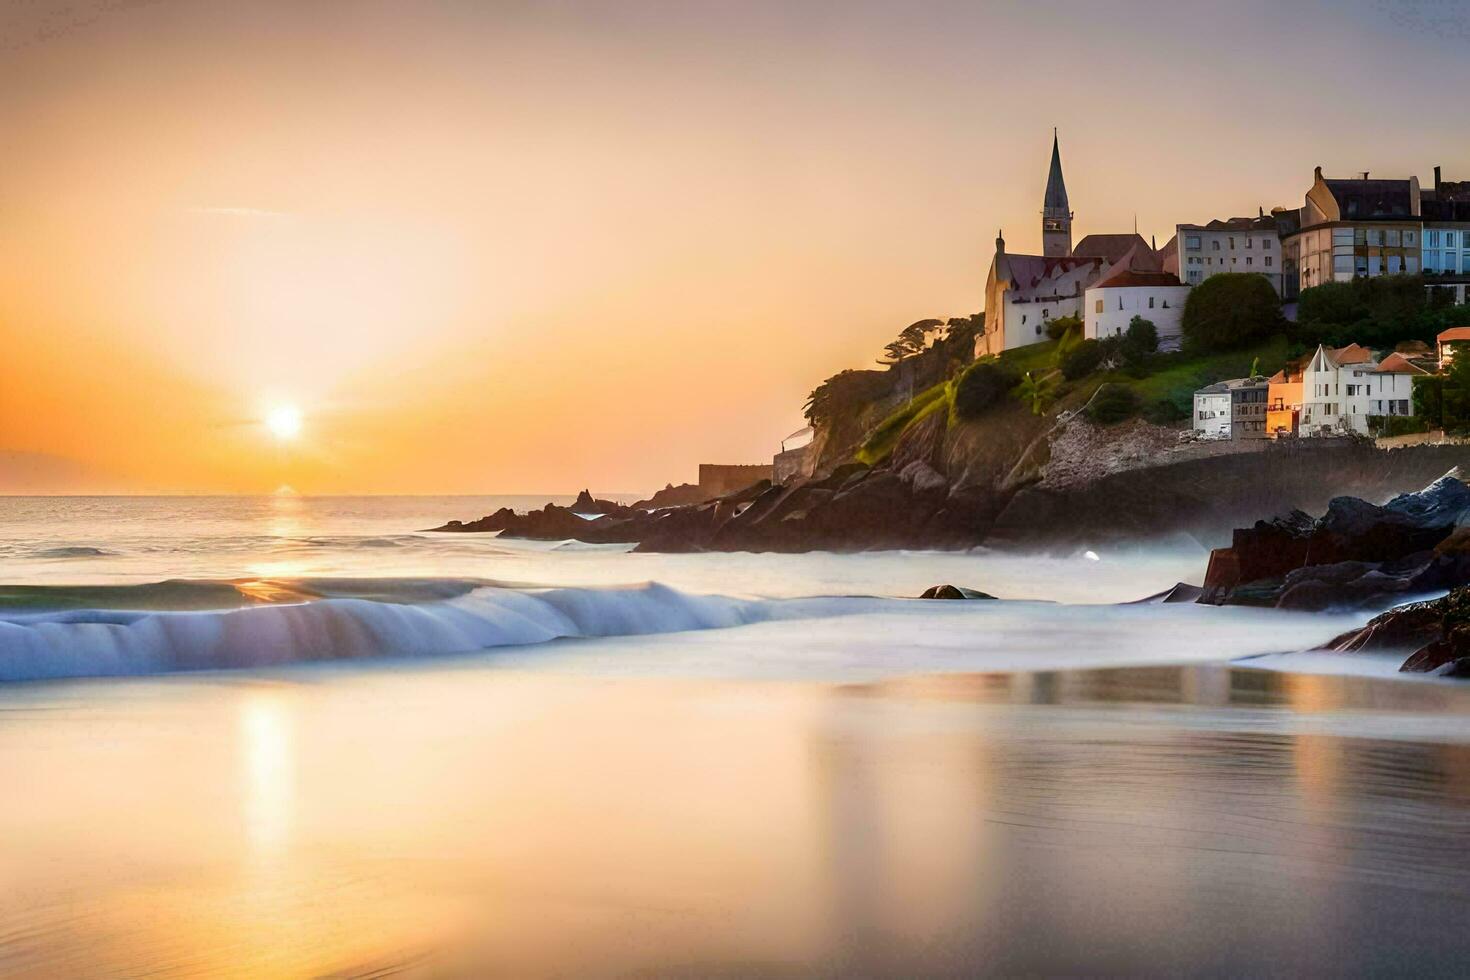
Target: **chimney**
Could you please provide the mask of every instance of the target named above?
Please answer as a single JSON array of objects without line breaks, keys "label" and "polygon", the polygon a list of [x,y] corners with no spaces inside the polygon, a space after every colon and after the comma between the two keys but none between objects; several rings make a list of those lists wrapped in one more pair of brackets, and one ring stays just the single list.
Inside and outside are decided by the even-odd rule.
[{"label": "chimney", "polygon": [[1434,186],[1437,192],[1441,183],[1441,165],[1437,165],[1433,168],[1434,176]]},{"label": "chimney", "polygon": [[1155,234],[1151,234],[1150,244],[1152,251],[1157,251],[1156,236]]},{"label": "chimney", "polygon": [[1258,218],[1264,218],[1264,214],[1265,214],[1263,206],[1258,205]]},{"label": "chimney", "polygon": [[1320,165],[1314,168],[1314,178],[1317,182],[1322,180],[1322,169]]},{"label": "chimney", "polygon": [[1369,171],[1363,171],[1361,179],[1365,181],[1369,180]]},{"label": "chimney", "polygon": [[1003,255],[1005,251],[1005,244],[1002,230],[998,230],[997,236],[995,241],[996,251],[998,255]]}]

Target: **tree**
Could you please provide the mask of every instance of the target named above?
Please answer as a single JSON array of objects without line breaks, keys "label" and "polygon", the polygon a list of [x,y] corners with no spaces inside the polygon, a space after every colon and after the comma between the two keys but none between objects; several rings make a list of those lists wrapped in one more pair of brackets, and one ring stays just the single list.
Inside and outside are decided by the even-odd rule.
[{"label": "tree", "polygon": [[824,427],[838,419],[855,417],[867,405],[886,396],[891,388],[891,379],[887,373],[874,370],[846,370],[827,379],[811,393],[804,407],[804,415],[813,426]]},{"label": "tree", "polygon": [[1039,416],[1044,415],[1052,402],[1054,391],[1054,381],[1051,377],[1037,378],[1028,370],[1016,390],[1017,397],[1030,408],[1032,414]]},{"label": "tree", "polygon": [[1158,333],[1155,323],[1135,314],[1132,318],[1119,346],[1119,352],[1124,362],[1136,362],[1157,351],[1159,344]]},{"label": "tree", "polygon": [[1060,359],[1060,366],[1063,376],[1069,381],[1078,379],[1090,374],[1101,366],[1105,353],[1101,343],[1093,338],[1079,342]]},{"label": "tree", "polygon": [[879,360],[880,364],[892,365],[923,352],[929,345],[929,335],[944,327],[944,321],[936,319],[925,319],[913,323],[903,329],[895,340],[886,345],[883,356]]},{"label": "tree", "polygon": [[1198,352],[1224,351],[1251,344],[1280,332],[1285,324],[1277,295],[1265,276],[1249,273],[1226,273],[1211,276],[1190,290],[1182,317],[1182,329],[1186,346]]},{"label": "tree", "polygon": [[959,377],[955,385],[953,400],[953,409],[957,417],[964,420],[971,420],[982,415],[1002,399],[1016,384],[1016,377],[995,360],[986,360],[977,362],[965,370]]}]

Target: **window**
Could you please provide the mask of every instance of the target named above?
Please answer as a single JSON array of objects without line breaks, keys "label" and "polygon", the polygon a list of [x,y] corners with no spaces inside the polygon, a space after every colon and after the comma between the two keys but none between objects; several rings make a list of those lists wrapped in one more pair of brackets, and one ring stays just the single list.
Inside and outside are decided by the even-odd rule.
[{"label": "window", "polygon": [[1452,248],[1456,246],[1456,233],[1452,231],[1446,231],[1445,236],[1444,243],[1446,247]]},{"label": "window", "polygon": [[1252,248],[1253,244],[1253,241],[1251,237],[1247,236],[1245,239],[1245,248],[1248,249]]},{"label": "window", "polygon": [[1440,241],[1440,232],[1431,230],[1426,232],[1425,246],[1435,248],[1439,247]]},{"label": "window", "polygon": [[1269,250],[1272,243],[1270,238],[1265,238],[1262,242],[1262,248]]},{"label": "window", "polygon": [[1043,319],[1050,319],[1049,309],[1043,309]]},{"label": "window", "polygon": [[1220,251],[1220,244],[1219,240],[1212,240],[1211,245],[1213,251]]},{"label": "window", "polygon": [[1400,244],[1400,229],[1388,229],[1385,234],[1386,238],[1385,244],[1392,247],[1398,247]]},{"label": "window", "polygon": [[1267,267],[1271,267],[1273,264],[1273,256],[1264,256],[1264,265]]},{"label": "window", "polygon": [[1155,306],[1155,299],[1152,295],[1148,299],[1148,308],[1153,309]]},{"label": "window", "polygon": [[1235,247],[1235,240],[1234,236],[1229,236],[1228,240],[1229,247],[1232,251]]},{"label": "window", "polygon": [[1247,266],[1253,265],[1253,257],[1247,256],[1246,261]]},{"label": "window", "polygon": [[1411,230],[1405,230],[1403,233],[1403,241],[1405,246],[1413,246],[1415,242],[1415,232]]},{"label": "window", "polygon": [[1382,229],[1369,229],[1367,233],[1367,244],[1371,246],[1382,246],[1384,243],[1384,233]]},{"label": "window", "polygon": [[1201,240],[1199,236],[1186,236],[1186,250],[1199,250],[1201,246]]},{"label": "window", "polygon": [[1095,312],[1098,314],[1102,314],[1104,311],[1104,301],[1101,299],[1097,299],[1095,305]]},{"label": "window", "polygon": [[1123,299],[1121,295],[1118,298],[1118,310],[1121,311],[1123,310]]}]

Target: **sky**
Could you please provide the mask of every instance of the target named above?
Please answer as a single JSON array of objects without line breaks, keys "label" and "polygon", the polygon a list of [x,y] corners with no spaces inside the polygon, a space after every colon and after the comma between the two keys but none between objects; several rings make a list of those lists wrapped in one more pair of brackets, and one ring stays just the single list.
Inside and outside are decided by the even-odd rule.
[{"label": "sky", "polygon": [[[1058,127],[1076,234],[1138,229],[1163,244],[1176,224],[1301,204],[1315,164],[1331,173],[1470,177],[1470,152],[1458,108],[1470,86],[1470,4],[1447,2],[892,3],[838,2],[264,2],[34,1],[0,5],[0,490],[18,467],[59,489],[202,492],[481,493],[643,492],[694,479],[698,462],[767,462],[817,383],[845,368],[871,367],[886,342],[912,320],[976,313],[998,228],[1013,251],[1036,249],[1052,126]],[[286,439],[267,422],[295,411],[300,433]]]}]

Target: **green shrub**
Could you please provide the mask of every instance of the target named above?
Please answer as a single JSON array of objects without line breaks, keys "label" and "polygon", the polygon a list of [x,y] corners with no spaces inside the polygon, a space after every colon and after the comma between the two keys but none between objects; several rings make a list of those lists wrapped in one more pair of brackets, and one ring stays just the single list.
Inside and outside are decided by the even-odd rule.
[{"label": "green shrub", "polygon": [[1138,397],[1131,387],[1120,384],[1104,384],[1091,400],[1086,410],[1087,416],[1094,421],[1104,425],[1116,423],[1133,416],[1138,409]]},{"label": "green shrub", "polygon": [[1061,357],[1059,365],[1063,375],[1067,380],[1076,380],[1094,372],[1101,366],[1104,356],[1104,348],[1098,340],[1082,340]]},{"label": "green shrub", "polygon": [[1083,322],[1079,317],[1062,317],[1047,321],[1045,328],[1046,335],[1052,340],[1060,340],[1069,332],[1075,331],[1080,338],[1083,328]]},{"label": "green shrub", "polygon": [[1156,324],[1136,314],[1131,320],[1120,345],[1120,353],[1126,363],[1135,363],[1158,351],[1159,341]]},{"label": "green shrub", "polygon": [[958,419],[969,420],[979,417],[1004,398],[1017,383],[1017,377],[996,361],[987,360],[977,362],[965,370],[954,384],[953,403],[954,414]]},{"label": "green shrub", "polygon": [[1430,419],[1418,416],[1386,416],[1378,415],[1368,417],[1369,430],[1376,435],[1384,437],[1431,431]]},{"label": "green shrub", "polygon": [[1212,276],[1192,288],[1187,298],[1181,324],[1186,347],[1197,352],[1224,351],[1256,343],[1281,330],[1284,323],[1279,298],[1265,277],[1254,273],[1226,273]]}]

